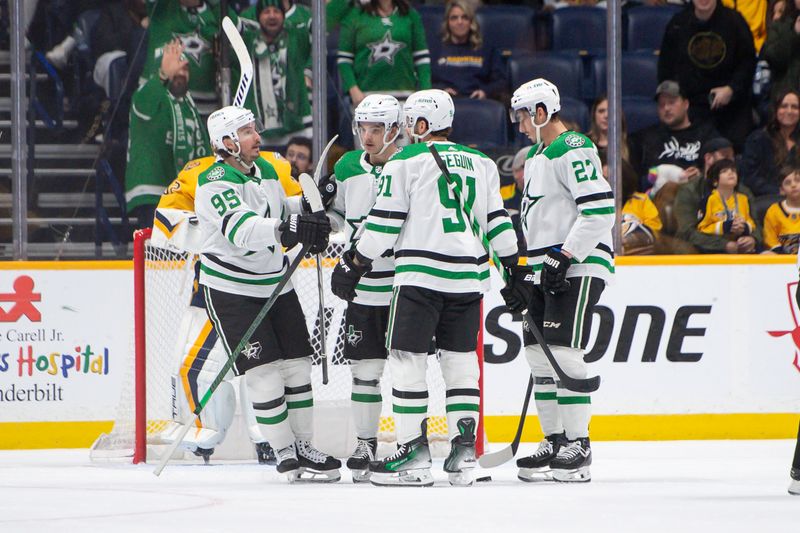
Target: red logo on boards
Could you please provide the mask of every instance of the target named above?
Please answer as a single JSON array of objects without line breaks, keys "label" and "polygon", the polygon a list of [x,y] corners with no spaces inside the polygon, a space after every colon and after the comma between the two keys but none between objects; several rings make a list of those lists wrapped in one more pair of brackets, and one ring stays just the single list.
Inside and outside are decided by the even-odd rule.
[{"label": "red logo on boards", "polygon": [[795,345],[795,352],[793,361],[793,365],[798,372],[800,372],[800,363],[798,353],[800,350],[800,325],[798,321],[794,303],[795,303],[794,295],[798,282],[792,282],[787,284],[787,292],[788,304],[795,326],[792,330],[780,331],[768,331],[767,333],[774,337],[781,337],[786,335],[790,335]]},{"label": "red logo on boards", "polygon": [[0,293],[0,322],[16,322],[23,316],[27,317],[31,322],[41,322],[41,313],[32,302],[41,302],[41,293],[34,292],[34,280],[29,276],[23,275],[18,277],[14,280],[12,293]]}]

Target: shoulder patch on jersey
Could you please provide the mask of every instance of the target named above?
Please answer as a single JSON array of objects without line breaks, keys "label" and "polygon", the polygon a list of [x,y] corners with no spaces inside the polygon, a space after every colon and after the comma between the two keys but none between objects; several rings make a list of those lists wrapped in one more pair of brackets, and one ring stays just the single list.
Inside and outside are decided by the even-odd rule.
[{"label": "shoulder patch on jersey", "polygon": [[583,137],[576,134],[570,134],[565,137],[564,142],[569,146],[575,148],[581,147],[585,144],[585,140]]},{"label": "shoulder patch on jersey", "polygon": [[185,164],[183,170],[186,171],[190,170],[194,168],[195,168],[201,164],[201,160],[193,160]]},{"label": "shoulder patch on jersey", "polygon": [[206,181],[215,181],[224,177],[225,175],[225,168],[221,167],[222,166],[217,166],[209,171],[206,175]]},{"label": "shoulder patch on jersey", "polygon": [[361,158],[364,152],[363,150],[354,150],[346,153],[334,164],[334,174],[337,181],[342,182],[353,176],[364,174],[365,171],[361,164]]}]

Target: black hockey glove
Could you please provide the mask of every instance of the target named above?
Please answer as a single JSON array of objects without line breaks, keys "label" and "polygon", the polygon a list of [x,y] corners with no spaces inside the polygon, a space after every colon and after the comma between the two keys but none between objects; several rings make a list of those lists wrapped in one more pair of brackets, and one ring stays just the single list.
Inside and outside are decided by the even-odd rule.
[{"label": "black hockey glove", "polygon": [[288,249],[292,248],[299,243],[311,245],[310,253],[321,253],[326,249],[331,228],[330,220],[323,214],[300,215],[294,214],[279,225],[280,237],[280,243]]},{"label": "black hockey glove", "polygon": [[515,314],[524,311],[528,306],[532,298],[534,285],[533,284],[534,275],[532,269],[527,266],[518,265],[516,255],[512,258],[500,258],[508,275],[506,286],[500,292],[505,301],[508,310]]},{"label": "black hockey glove", "polygon": [[[324,209],[327,210],[333,202],[336,196],[337,186],[335,175],[331,174],[331,175],[323,177],[318,184],[318,188]],[[303,195],[301,201],[303,210],[308,213],[312,212],[309,203]]]},{"label": "black hockey glove", "polygon": [[[346,301],[351,301],[355,298],[356,294],[355,288],[362,276],[371,270],[371,261],[352,249],[345,252],[333,270],[331,277],[331,289],[333,294]],[[358,257],[359,265],[355,264],[354,259]]]},{"label": "black hockey glove", "polygon": [[541,275],[541,283],[543,289],[553,295],[565,292],[570,289],[570,283],[566,278],[567,271],[570,265],[570,259],[557,248],[552,248],[546,255],[544,259]]}]

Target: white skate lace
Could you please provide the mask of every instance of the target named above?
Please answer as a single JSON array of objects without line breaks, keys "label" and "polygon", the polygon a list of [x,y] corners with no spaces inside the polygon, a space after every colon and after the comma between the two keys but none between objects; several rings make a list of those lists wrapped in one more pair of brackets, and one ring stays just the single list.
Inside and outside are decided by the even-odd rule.
[{"label": "white skate lace", "polygon": [[369,445],[368,441],[359,439],[358,442],[357,447],[352,456],[352,457],[356,458],[360,458],[373,459],[372,451]]},{"label": "white skate lace", "polygon": [[405,454],[407,447],[405,444],[400,444],[394,454],[391,455],[387,457],[384,461],[392,461],[397,459],[401,457]]},{"label": "white skate lace", "polygon": [[277,456],[278,462],[283,462],[284,460],[296,458],[296,452],[295,454],[294,444],[289,446],[281,449],[277,451]]},{"label": "white skate lace", "polygon": [[552,444],[549,440],[545,439],[546,440],[541,441],[534,455],[538,457],[541,456],[546,456],[552,453],[553,448]]},{"label": "white skate lace", "polygon": [[325,463],[328,456],[322,452],[318,450],[312,446],[310,441],[300,440],[298,443],[299,453],[305,457],[315,463]]},{"label": "white skate lace", "polygon": [[571,443],[567,446],[561,449],[558,454],[558,457],[569,459],[576,457],[579,455],[583,455],[583,449],[579,440]]}]

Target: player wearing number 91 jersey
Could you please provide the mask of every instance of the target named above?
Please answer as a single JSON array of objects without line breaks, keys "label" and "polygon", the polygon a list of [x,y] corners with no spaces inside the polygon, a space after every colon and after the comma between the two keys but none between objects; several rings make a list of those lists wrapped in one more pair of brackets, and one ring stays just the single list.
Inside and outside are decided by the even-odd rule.
[{"label": "player wearing number 91 jersey", "polygon": [[[407,133],[416,143],[399,150],[384,166],[377,198],[363,226],[365,231],[353,250],[346,253],[332,275],[333,292],[347,299],[354,297],[356,283],[387,250],[394,250],[395,274],[387,335],[388,361],[393,381],[392,399],[399,447],[394,455],[370,464],[371,482],[378,485],[431,485],[430,460],[425,431],[428,396],[426,380],[427,351],[435,334],[446,391],[447,420],[451,451],[444,465],[452,484],[470,484],[469,470],[475,466],[474,448],[480,397],[476,348],[482,293],[489,289],[489,262],[481,241],[474,235],[456,194],[470,205],[479,225],[504,263],[516,264],[518,253],[515,233],[499,192],[499,176],[495,162],[480,152],[448,141],[455,107],[450,96],[442,90],[427,90],[411,94],[404,106]],[[453,190],[428,149],[437,149],[459,190]]]},{"label": "player wearing number 91 jersey", "polygon": [[[521,219],[526,233],[528,264],[535,274],[530,299],[516,303],[504,293],[509,309],[516,310],[527,308],[561,368],[573,378],[585,378],[587,374],[583,351],[588,340],[593,309],[614,271],[611,229],[614,224],[614,197],[609,185],[603,177],[597,150],[586,136],[566,129],[559,117],[560,100],[557,88],[547,80],[537,79],[524,84],[515,91],[511,101],[512,120],[534,142],[525,164]],[[534,398],[545,438],[534,455],[518,460],[519,478],[526,482],[554,478],[559,481],[589,481],[591,458],[588,428],[591,414],[590,397],[585,393],[568,390],[555,380],[555,374],[543,350],[536,341],[528,324],[523,322],[525,353],[534,377]],[[512,272],[512,287],[520,282]]]}]

